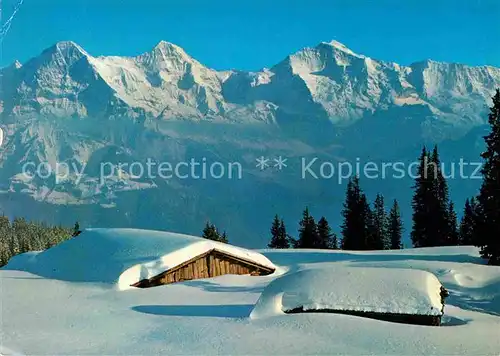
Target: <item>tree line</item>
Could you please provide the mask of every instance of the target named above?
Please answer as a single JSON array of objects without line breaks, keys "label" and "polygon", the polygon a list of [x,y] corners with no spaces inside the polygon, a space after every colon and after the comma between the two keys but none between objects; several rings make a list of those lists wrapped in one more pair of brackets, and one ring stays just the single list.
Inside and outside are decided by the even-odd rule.
[{"label": "tree line", "polygon": [[70,238],[79,230],[78,222],[73,229],[60,226],[52,226],[41,222],[27,221],[26,219],[17,217],[12,220],[5,216],[0,216],[0,266],[6,265],[10,258],[18,254],[33,251],[40,251],[51,247]]},{"label": "tree line", "polygon": [[361,189],[359,183],[359,178],[355,177],[349,180],[347,187],[346,196],[342,213],[343,221],[341,228],[341,240],[332,230],[326,218],[322,216],[317,223],[307,207],[303,211],[302,218],[299,223],[298,238],[294,238],[287,233],[284,221],[277,215],[275,216],[270,230],[271,236],[268,248],[275,248],[341,249],[350,250],[375,250],[402,249],[402,241],[403,225],[398,201],[393,201],[391,209],[387,212],[385,206],[384,197],[379,193],[371,207],[365,194]]}]

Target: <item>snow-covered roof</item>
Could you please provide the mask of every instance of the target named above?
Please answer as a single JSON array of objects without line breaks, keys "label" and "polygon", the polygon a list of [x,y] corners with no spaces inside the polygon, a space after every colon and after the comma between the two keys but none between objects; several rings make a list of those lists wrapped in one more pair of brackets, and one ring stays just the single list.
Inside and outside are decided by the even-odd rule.
[{"label": "snow-covered roof", "polygon": [[301,307],[305,310],[322,310],[361,311],[382,313],[430,315],[442,315],[441,290],[441,284],[434,274],[421,270],[381,268],[369,268],[328,266],[324,267],[308,269],[286,275],[271,282],[265,289],[251,314],[252,319],[276,315]]},{"label": "snow-covered roof", "polygon": [[105,283],[118,283],[120,289],[128,288],[133,284],[145,278],[150,278],[170,269],[174,268],[195,257],[213,249],[270,269],[276,269],[275,265],[264,256],[257,252],[238,247],[193,236],[167,232],[133,229],[86,229],[78,236],[42,252],[20,255],[10,261],[7,268],[24,270],[50,278],[73,281]]}]

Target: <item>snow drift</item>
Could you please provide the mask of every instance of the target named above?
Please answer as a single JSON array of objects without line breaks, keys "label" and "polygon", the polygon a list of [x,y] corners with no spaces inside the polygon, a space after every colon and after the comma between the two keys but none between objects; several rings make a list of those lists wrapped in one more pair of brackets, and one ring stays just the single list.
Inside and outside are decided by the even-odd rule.
[{"label": "snow drift", "polygon": [[365,268],[329,266],[325,267],[308,269],[286,275],[275,280],[265,289],[250,316],[253,319],[282,314],[301,307],[304,311],[317,310],[354,311],[411,315],[424,315],[441,316],[443,312],[443,305],[440,294],[441,284],[434,274],[420,270],[379,268]]}]

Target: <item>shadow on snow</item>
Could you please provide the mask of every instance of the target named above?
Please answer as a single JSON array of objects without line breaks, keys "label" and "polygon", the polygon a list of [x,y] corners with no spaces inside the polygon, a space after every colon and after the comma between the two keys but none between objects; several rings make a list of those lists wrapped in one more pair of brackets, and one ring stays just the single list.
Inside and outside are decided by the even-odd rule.
[{"label": "shadow on snow", "polygon": [[167,316],[200,317],[236,318],[245,318],[249,316],[252,309],[253,309],[253,305],[250,304],[246,305],[141,305],[132,307],[131,309],[137,312],[148,314]]}]

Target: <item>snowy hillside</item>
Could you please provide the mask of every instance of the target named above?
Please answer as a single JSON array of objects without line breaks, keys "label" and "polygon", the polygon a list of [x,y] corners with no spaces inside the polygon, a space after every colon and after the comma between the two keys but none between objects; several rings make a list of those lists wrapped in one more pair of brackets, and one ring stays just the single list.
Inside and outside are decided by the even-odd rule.
[{"label": "snowy hillside", "polygon": [[[272,275],[260,277],[229,275],[144,289],[118,290],[115,278],[102,273],[102,279],[92,277],[92,269],[81,268],[79,259],[71,260],[68,256],[91,255],[91,251],[98,251],[103,247],[97,237],[93,245],[82,245],[69,242],[46,252],[21,255],[0,270],[1,310],[0,351],[24,355],[35,354],[220,354],[243,355],[270,354],[303,355],[307,354],[350,355],[382,354],[393,355],[497,355],[500,348],[498,329],[500,321],[500,267],[484,265],[474,247],[449,247],[365,252],[306,250],[260,250],[280,271]],[[442,284],[451,293],[446,302],[442,327],[399,324],[339,314],[271,314],[264,318],[249,318],[264,291],[293,285],[297,280],[296,276],[303,276],[304,286],[314,282],[308,279],[317,269],[366,272],[370,284],[347,290],[348,281],[344,280],[344,288],[332,292],[339,296],[362,290],[371,290],[392,295],[391,302],[412,303],[411,296],[415,297],[421,293],[398,294],[398,290],[408,290],[406,286],[393,284],[390,289],[377,289],[377,279],[383,280],[382,286],[390,287],[390,276],[413,275],[406,281],[425,280],[431,284]],[[129,251],[128,263],[144,262],[148,259],[142,252],[158,243],[157,233],[143,231],[132,241],[130,237],[112,230],[100,230],[101,236],[106,236],[105,241],[126,241],[122,246],[138,247]],[[116,266],[124,262],[124,254],[95,254],[95,264]],[[318,295],[318,288],[313,290],[303,287],[303,295]],[[52,271],[59,262],[57,273],[47,274],[42,271]],[[299,300],[291,295],[286,299],[290,302]]]}]

